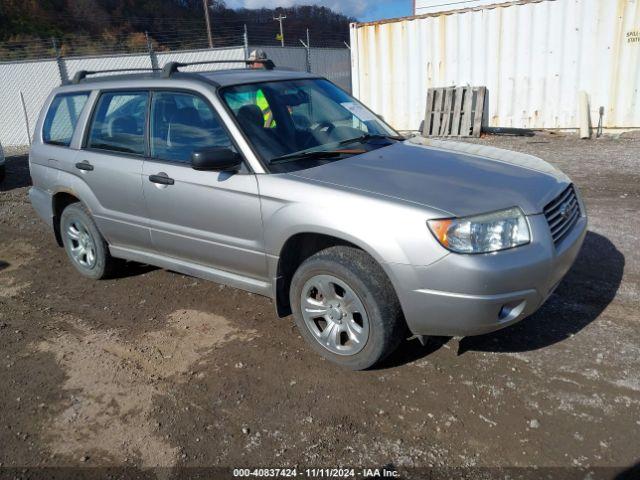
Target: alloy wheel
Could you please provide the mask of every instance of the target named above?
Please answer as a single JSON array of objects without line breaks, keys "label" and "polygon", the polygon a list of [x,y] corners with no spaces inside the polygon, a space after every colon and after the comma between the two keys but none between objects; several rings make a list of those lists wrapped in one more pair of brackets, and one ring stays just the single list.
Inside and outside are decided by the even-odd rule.
[{"label": "alloy wheel", "polygon": [[74,262],[86,269],[92,269],[96,264],[96,248],[95,241],[86,226],[79,219],[72,219],[67,225],[65,232],[68,242],[70,255]]},{"label": "alloy wheel", "polygon": [[342,355],[355,355],[364,348],[368,339],[370,326],[368,317],[363,303],[353,289],[343,281],[332,275],[316,275],[308,280],[303,287],[301,297],[301,310],[306,325],[316,340],[325,348],[335,354]]}]

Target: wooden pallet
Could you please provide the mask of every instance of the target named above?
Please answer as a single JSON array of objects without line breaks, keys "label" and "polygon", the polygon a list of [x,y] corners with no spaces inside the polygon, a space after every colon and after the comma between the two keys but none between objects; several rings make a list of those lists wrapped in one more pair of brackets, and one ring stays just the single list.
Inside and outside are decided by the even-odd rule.
[{"label": "wooden pallet", "polygon": [[482,121],[486,91],[486,87],[447,87],[428,89],[426,111],[422,135],[428,137],[479,137],[482,129]]}]

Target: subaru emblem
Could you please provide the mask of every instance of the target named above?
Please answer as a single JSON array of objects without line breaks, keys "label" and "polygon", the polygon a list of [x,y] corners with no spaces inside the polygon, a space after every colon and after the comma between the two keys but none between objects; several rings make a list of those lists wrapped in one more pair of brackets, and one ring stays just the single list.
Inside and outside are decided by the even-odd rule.
[{"label": "subaru emblem", "polygon": [[569,218],[571,210],[570,207],[570,202],[566,202],[560,206],[559,212],[560,216],[565,220]]}]

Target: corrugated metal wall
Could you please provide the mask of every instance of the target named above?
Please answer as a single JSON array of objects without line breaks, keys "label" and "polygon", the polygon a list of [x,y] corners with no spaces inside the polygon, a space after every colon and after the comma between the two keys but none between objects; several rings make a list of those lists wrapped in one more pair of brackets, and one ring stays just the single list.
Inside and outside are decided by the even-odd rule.
[{"label": "corrugated metal wall", "polygon": [[488,115],[485,122],[492,126],[538,128],[574,128],[578,127],[577,108],[577,92],[584,89],[590,96],[592,123],[597,123],[599,106],[605,106],[604,124],[606,128],[640,128],[640,42],[633,40],[635,33],[640,31],[640,0],[536,0],[418,17],[394,21],[351,25],[353,91],[355,95],[400,130],[417,129],[424,116],[427,88],[470,84],[488,86]]}]

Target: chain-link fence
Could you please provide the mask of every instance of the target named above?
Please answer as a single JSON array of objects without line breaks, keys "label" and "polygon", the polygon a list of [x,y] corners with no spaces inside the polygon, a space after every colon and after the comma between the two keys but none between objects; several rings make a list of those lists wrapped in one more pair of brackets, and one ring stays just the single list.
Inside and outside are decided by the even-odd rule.
[{"label": "chain-link fence", "polygon": [[[326,77],[347,91],[351,91],[350,50],[345,48],[314,48],[302,42],[300,47],[285,46],[281,47],[250,43],[245,29],[242,41],[235,46],[187,50],[155,51],[152,42],[148,42],[146,51],[138,53],[113,53],[106,55],[76,56],[63,56],[61,50],[47,50],[44,54],[54,54],[54,58],[47,59],[0,62],[0,143],[6,146],[23,146],[29,143],[38,115],[47,96],[53,88],[72,79],[75,73],[82,69],[94,71],[127,68],[160,68],[170,61],[187,62],[245,59],[252,50],[258,48],[265,50],[269,58],[273,60],[276,66],[310,72]],[[200,65],[187,68],[187,71],[203,71],[230,67],[215,65]]]},{"label": "chain-link fence", "polygon": [[350,53],[349,49],[345,48],[331,48],[281,47],[258,45],[251,45],[249,50],[260,49],[264,50],[268,57],[279,67],[291,68],[299,70],[305,70],[311,73],[316,73],[327,78],[345,90],[351,93],[351,76]]},{"label": "chain-link fence", "polygon": [[4,146],[23,146],[28,144],[39,112],[46,98],[52,89],[61,83],[60,71],[56,59],[47,61],[30,61],[0,64],[0,111],[0,142]]}]

